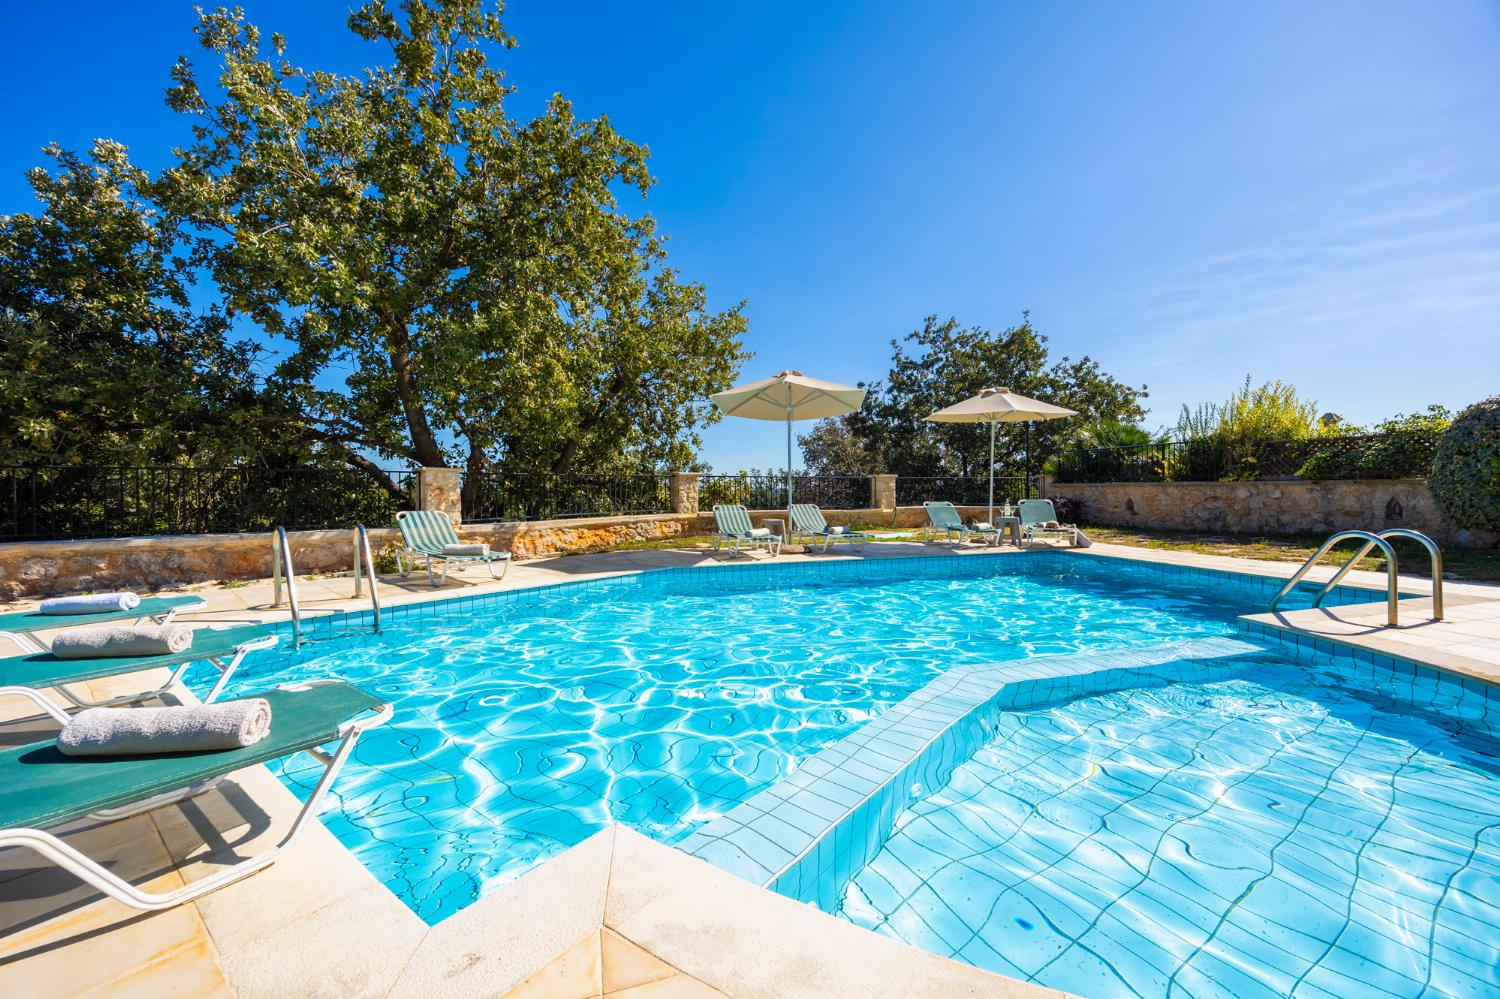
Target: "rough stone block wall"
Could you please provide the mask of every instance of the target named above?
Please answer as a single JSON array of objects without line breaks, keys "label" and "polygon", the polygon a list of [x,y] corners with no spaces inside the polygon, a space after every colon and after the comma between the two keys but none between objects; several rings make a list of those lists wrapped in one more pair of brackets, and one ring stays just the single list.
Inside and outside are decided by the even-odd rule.
[{"label": "rough stone block wall", "polygon": [[518,560],[552,554],[605,550],[629,542],[667,539],[688,533],[696,519],[695,515],[662,514],[648,516],[583,518],[528,522],[523,524],[473,524],[460,527],[460,535],[466,541],[488,543],[493,550],[509,550]]},{"label": "rough stone block wall", "polygon": [[[0,544],[0,599],[122,589],[151,590],[202,582],[268,578],[272,572],[270,535],[266,534],[239,534],[142,538],[77,542],[39,542]],[[352,569],[352,539],[349,531],[289,531],[293,565],[299,575]],[[369,532],[372,551],[378,552],[400,536],[394,529],[374,529]]]},{"label": "rough stone block wall", "polygon": [[1047,495],[1075,498],[1084,504],[1084,520],[1095,524],[1203,532],[1270,533],[1331,533],[1343,529],[1382,530],[1400,527],[1424,532],[1440,544],[1464,547],[1493,547],[1500,541],[1500,536],[1457,528],[1440,513],[1425,480],[1358,480],[1321,482],[1293,480],[1289,481],[1139,483],[1046,483]]}]

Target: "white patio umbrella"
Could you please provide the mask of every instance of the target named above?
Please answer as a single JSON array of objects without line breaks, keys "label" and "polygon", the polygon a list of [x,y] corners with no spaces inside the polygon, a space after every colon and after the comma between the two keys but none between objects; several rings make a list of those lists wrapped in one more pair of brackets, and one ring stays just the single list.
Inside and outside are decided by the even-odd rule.
[{"label": "white patio umbrella", "polygon": [[866,390],[806,377],[799,371],[787,370],[767,379],[746,384],[712,395],[711,400],[725,415],[762,420],[785,421],[787,448],[787,515],[785,540],[790,540],[791,529],[793,421],[831,417],[854,411],[862,405]]},{"label": "white patio umbrella", "polygon": [[1036,421],[1049,420],[1078,415],[1075,411],[1013,393],[1007,388],[986,388],[977,395],[954,405],[930,414],[925,420],[936,422],[965,423],[990,423],[989,498],[989,519],[994,521],[994,462],[995,430],[998,423],[1027,423],[1026,440],[1026,470],[1028,474],[1025,486],[1029,497],[1029,423]]}]

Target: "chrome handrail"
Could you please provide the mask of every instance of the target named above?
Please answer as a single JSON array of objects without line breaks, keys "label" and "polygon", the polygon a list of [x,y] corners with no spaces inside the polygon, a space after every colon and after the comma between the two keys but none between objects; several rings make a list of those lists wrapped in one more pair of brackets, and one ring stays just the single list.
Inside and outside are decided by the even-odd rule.
[{"label": "chrome handrail", "polygon": [[297,596],[292,556],[287,534],[284,527],[276,526],[273,532],[272,543],[273,565],[273,607],[280,606],[283,571],[283,563],[291,614],[291,620],[294,636],[294,646],[299,647],[301,642],[300,611],[300,604]]},{"label": "chrome handrail", "polygon": [[[1443,560],[1440,548],[1430,537],[1411,529],[1397,528],[1379,532],[1379,537],[1387,540],[1393,537],[1402,537],[1417,541],[1425,547],[1429,553],[1432,582],[1433,620],[1442,620],[1444,615],[1443,594]],[[1355,565],[1369,553],[1375,544],[1368,543],[1334,575],[1314,599],[1313,607],[1320,606],[1322,600]]]},{"label": "chrome handrail", "polygon": [[[1398,604],[1399,600],[1397,556],[1391,544],[1380,536],[1364,530],[1344,530],[1331,535],[1314,554],[1308,558],[1271,600],[1269,609],[1274,612],[1282,599],[1295,588],[1321,557],[1341,541],[1350,538],[1360,538],[1367,542],[1364,552],[1371,547],[1380,547],[1387,557],[1387,584],[1388,626],[1398,625]],[[1341,578],[1341,573],[1334,578]]]},{"label": "chrome handrail", "polygon": [[364,572],[368,576],[373,615],[374,631],[381,632],[381,605],[374,562],[369,542],[368,533],[363,524],[356,524],[353,530],[353,553],[354,597],[362,596],[362,561]]}]

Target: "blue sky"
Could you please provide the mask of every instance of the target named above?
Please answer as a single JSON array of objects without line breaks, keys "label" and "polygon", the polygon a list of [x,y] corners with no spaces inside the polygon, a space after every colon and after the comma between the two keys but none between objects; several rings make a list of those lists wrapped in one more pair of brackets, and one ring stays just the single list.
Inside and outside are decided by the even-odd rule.
[{"label": "blue sky", "polygon": [[[670,235],[672,264],[707,284],[717,305],[748,300],[750,379],[790,367],[848,383],[884,375],[890,341],[934,313],[998,329],[1028,310],[1058,354],[1090,354],[1117,378],[1150,387],[1151,426],[1172,422],[1180,405],[1224,398],[1246,376],[1288,379],[1325,409],[1362,422],[1440,402],[1457,408],[1500,389],[1500,2],[1013,3],[634,4],[517,0],[506,19],[521,45],[507,59],[521,114],[560,90],[588,114],[607,113],[624,133],[651,146],[660,183],[646,204]],[[83,148],[96,135],[125,141],[141,164],[156,167],[184,125],[161,104],[169,66],[179,53],[195,56],[191,2],[38,4],[0,0],[0,84],[8,98],[0,157],[0,212],[31,207],[22,173],[49,139]],[[376,56],[343,29],[344,4],[244,2],[252,21],[288,35],[291,57],[306,66],[354,70]],[[782,437],[771,425],[731,420],[706,431],[705,458],[721,469],[782,464]]]}]

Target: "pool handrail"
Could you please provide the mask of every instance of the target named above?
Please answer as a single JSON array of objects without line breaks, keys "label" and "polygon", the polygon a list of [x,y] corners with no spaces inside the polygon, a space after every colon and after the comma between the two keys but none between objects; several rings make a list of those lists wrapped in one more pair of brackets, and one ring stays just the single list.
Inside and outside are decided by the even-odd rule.
[{"label": "pool handrail", "polygon": [[[1378,532],[1380,538],[1389,540],[1394,537],[1408,538],[1421,544],[1428,550],[1432,583],[1433,620],[1440,621],[1444,617],[1443,594],[1443,579],[1444,565],[1440,548],[1429,536],[1411,529],[1395,528]],[[1318,608],[1324,598],[1343,578],[1374,547],[1374,543],[1367,542],[1365,546],[1337,572],[1314,598],[1313,606]]]},{"label": "pool handrail", "polygon": [[[1390,542],[1379,535],[1363,530],[1344,530],[1331,535],[1317,551],[1303,563],[1271,600],[1269,610],[1274,613],[1282,599],[1296,587],[1321,557],[1341,541],[1352,538],[1360,538],[1367,542],[1361,556],[1372,547],[1380,547],[1387,557],[1387,611],[1388,625],[1394,627],[1398,625],[1398,569],[1397,556]],[[1357,557],[1335,576],[1335,581],[1353,564]],[[1332,589],[1330,583],[1324,590]]]}]

